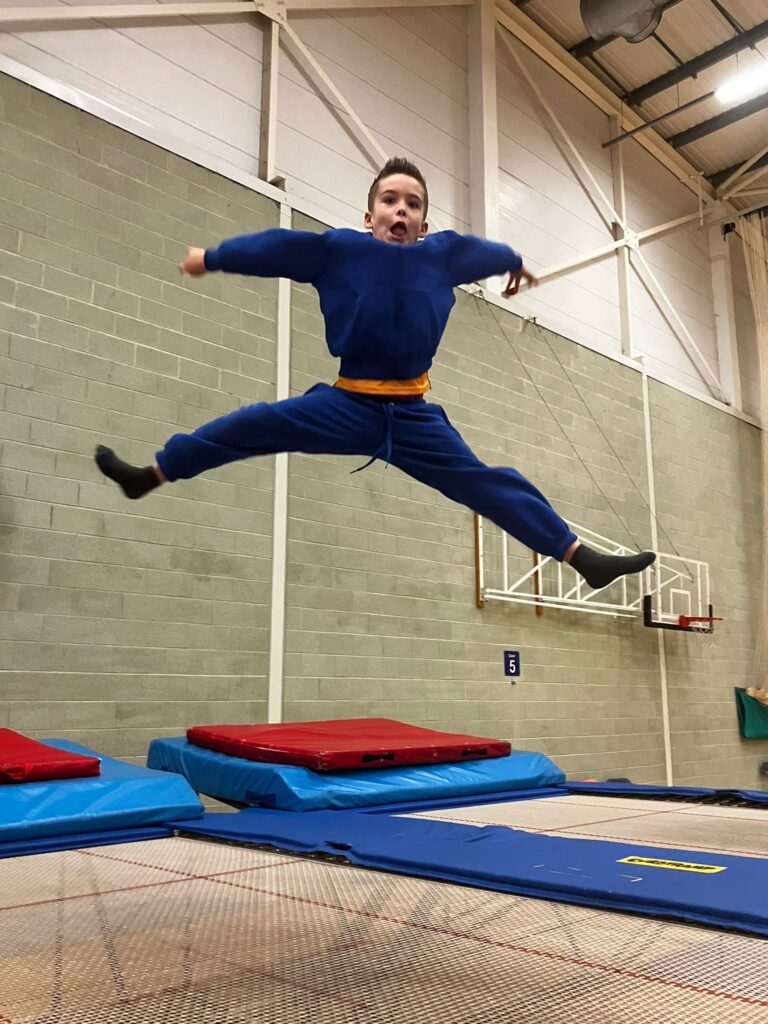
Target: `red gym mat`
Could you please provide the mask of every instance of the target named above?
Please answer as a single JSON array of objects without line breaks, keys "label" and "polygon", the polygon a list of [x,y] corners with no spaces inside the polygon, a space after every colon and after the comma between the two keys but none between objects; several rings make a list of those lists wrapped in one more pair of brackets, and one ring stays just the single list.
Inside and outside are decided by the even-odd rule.
[{"label": "red gym mat", "polygon": [[80,778],[100,775],[100,758],[72,753],[41,743],[8,729],[0,729],[0,784]]},{"label": "red gym mat", "polygon": [[387,719],[352,719],[273,725],[221,725],[189,728],[186,738],[195,745],[249,760],[298,766],[317,771],[390,767],[401,765],[434,764],[506,756],[512,749],[507,741],[434,731]]}]

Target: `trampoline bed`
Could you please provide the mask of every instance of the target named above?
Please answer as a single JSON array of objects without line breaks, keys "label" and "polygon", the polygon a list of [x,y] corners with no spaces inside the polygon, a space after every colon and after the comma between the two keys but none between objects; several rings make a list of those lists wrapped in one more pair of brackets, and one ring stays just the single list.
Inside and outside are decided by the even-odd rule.
[{"label": "trampoline bed", "polygon": [[768,851],[768,805],[721,807],[690,802],[569,792],[563,787],[458,801],[449,806],[426,808],[417,804],[336,811],[290,812],[248,808],[236,814],[213,814],[198,822],[176,822],[180,831],[288,851],[340,857],[359,866],[515,894],[545,898],[586,906],[654,915],[768,936],[768,892],[764,883]]},{"label": "trampoline bed", "polygon": [[768,807],[734,807],[657,799],[637,799],[581,792],[577,794],[545,795],[522,801],[508,802],[478,803],[468,806],[409,812],[408,817],[478,825],[500,825],[537,834],[598,840],[650,844],[659,847],[714,853],[727,853],[768,859]]},{"label": "trampoline bed", "polygon": [[172,838],[159,841],[33,856],[0,862],[0,1019],[6,1024],[104,1024],[144,1024],[148,1021],[284,1024],[388,1024],[395,1020],[471,1024],[513,1020],[518,1024],[762,1024],[768,1005],[765,940],[732,933],[469,888],[192,839]]}]

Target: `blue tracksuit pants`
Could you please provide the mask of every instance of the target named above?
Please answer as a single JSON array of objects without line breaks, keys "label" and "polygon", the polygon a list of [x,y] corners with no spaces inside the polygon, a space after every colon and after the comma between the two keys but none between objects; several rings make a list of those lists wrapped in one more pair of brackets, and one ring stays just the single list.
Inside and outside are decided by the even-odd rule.
[{"label": "blue tracksuit pants", "polygon": [[488,467],[477,458],[451,424],[441,406],[418,398],[388,402],[348,392],[320,383],[303,395],[276,402],[252,404],[200,427],[191,434],[175,434],[157,454],[157,463],[168,481],[193,477],[210,469],[245,458],[286,452],[355,455],[381,459],[488,519],[532,549],[560,560],[576,537],[544,497],[526,478],[512,468]]}]

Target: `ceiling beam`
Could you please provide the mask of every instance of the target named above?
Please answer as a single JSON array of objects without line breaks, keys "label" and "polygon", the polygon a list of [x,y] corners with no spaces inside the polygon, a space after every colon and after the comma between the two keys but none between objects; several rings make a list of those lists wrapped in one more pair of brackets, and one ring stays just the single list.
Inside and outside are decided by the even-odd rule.
[{"label": "ceiling beam", "polygon": [[16,7],[0,9],[0,24],[19,22],[32,24],[80,21],[90,19],[106,20],[156,18],[160,17],[224,15],[229,14],[253,14],[258,6],[250,0],[234,0],[230,2],[223,0],[211,0],[211,2],[185,2],[165,4],[130,3],[114,5],[96,4],[77,7]]},{"label": "ceiling beam", "polygon": [[634,106],[642,103],[651,97],[689,78],[695,77],[702,71],[743,50],[751,47],[768,36],[768,21],[764,21],[741,34],[695,57],[676,68],[630,91],[624,96],[625,102]]},{"label": "ceiling beam", "polygon": [[393,7],[411,7],[472,6],[475,0],[285,0],[286,11],[310,10],[353,9],[372,8],[385,9]]},{"label": "ceiling beam", "polygon": [[0,8],[0,25],[14,23],[41,25],[97,19],[101,21],[136,20],[185,16],[191,17],[262,13],[278,8],[284,15],[287,11],[369,8],[467,6],[472,4],[474,0],[264,0],[201,0],[194,2],[159,4],[150,3],[96,4],[74,7],[16,7]]},{"label": "ceiling beam", "polygon": [[750,116],[768,107],[768,92],[767,92],[732,108],[672,136],[667,140],[674,149],[678,149]]},{"label": "ceiling beam", "polygon": [[569,48],[568,52],[578,60],[582,60],[589,57],[618,38],[617,36],[613,35],[597,40],[590,36]]},{"label": "ceiling beam", "polygon": [[[497,19],[500,25],[519,39],[532,52],[538,56],[607,115],[618,117],[622,130],[630,131],[646,123],[643,119],[623,103],[619,97],[561,46],[544,30],[507,0],[497,0]],[[698,197],[699,193],[700,171],[675,150],[651,127],[637,136],[637,142]],[[712,198],[715,192],[705,180],[701,185],[703,196]]]}]

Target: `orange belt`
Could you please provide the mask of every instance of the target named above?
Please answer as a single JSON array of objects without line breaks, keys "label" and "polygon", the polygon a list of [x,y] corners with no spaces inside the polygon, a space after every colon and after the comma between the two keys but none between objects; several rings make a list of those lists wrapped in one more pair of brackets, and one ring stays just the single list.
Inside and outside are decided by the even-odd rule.
[{"label": "orange belt", "polygon": [[334,386],[359,394],[372,396],[413,397],[422,396],[431,389],[431,384],[428,374],[425,373],[416,378],[408,380],[392,380],[354,379],[339,377]]}]

